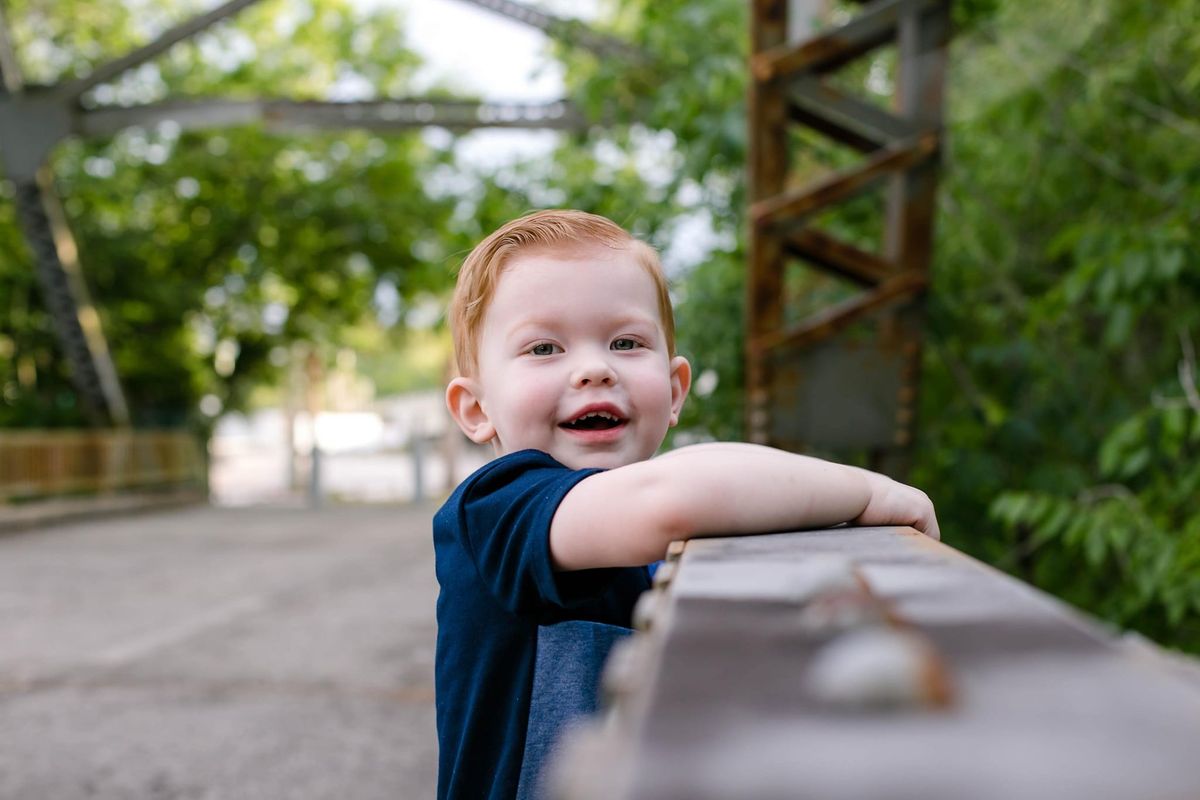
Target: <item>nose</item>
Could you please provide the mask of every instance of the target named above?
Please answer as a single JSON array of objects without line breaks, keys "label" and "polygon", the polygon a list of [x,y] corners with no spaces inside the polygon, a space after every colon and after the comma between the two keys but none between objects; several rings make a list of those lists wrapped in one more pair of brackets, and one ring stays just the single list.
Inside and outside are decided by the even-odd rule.
[{"label": "nose", "polygon": [[608,386],[615,385],[618,380],[617,374],[606,358],[596,353],[581,354],[571,373],[571,384],[573,388],[581,388],[599,385]]}]

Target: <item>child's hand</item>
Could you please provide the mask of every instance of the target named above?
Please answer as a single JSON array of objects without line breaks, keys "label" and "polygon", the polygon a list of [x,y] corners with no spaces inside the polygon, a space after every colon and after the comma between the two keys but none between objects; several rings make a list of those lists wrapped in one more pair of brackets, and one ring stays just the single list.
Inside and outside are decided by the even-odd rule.
[{"label": "child's hand", "polygon": [[863,470],[872,494],[865,509],[853,522],[860,525],[908,525],[939,541],[940,533],[932,502],[923,491],[898,482],[880,474]]}]

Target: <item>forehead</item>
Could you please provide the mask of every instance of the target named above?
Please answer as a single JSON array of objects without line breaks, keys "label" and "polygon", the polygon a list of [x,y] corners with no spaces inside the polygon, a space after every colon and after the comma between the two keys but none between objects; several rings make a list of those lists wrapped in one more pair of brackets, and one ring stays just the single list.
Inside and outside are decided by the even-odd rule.
[{"label": "forehead", "polygon": [[500,275],[487,315],[487,322],[516,322],[520,318],[563,312],[571,315],[610,314],[617,307],[631,313],[644,312],[660,325],[656,282],[630,249],[597,244],[561,249],[542,249],[523,252],[512,257]]}]

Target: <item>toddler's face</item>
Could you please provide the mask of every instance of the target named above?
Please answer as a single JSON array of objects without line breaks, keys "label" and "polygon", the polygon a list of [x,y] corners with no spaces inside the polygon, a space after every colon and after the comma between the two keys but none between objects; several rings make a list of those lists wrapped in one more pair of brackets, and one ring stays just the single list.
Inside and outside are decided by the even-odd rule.
[{"label": "toddler's face", "polygon": [[[542,251],[516,256],[500,277],[480,333],[477,377],[455,379],[477,406],[476,416],[464,422],[464,414],[455,414],[465,431],[475,441],[493,441],[499,455],[529,448],[545,451],[570,468],[621,466],[651,457],[660,445],[669,426],[675,424],[690,382],[690,368],[683,357],[670,358],[659,313],[655,282],[627,251],[597,246],[571,251]],[[451,384],[450,405],[462,409]]]}]

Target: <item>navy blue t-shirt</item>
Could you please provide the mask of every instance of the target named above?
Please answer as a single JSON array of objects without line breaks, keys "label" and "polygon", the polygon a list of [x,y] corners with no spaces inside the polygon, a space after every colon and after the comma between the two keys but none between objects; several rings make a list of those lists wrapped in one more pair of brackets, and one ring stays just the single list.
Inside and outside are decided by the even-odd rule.
[{"label": "navy blue t-shirt", "polygon": [[[541,451],[525,450],[493,460],[463,482],[433,518],[436,570],[440,591],[437,607],[436,705],[439,746],[439,798],[511,798],[516,796],[524,759],[541,630],[544,646],[547,631],[571,627],[557,624],[581,621],[628,628],[635,600],[651,583],[646,567],[554,572],[549,547],[550,523],[563,497],[580,481],[600,470],[571,470]],[[552,693],[559,671],[537,664],[539,693]],[[564,665],[598,672],[600,664]]]}]

